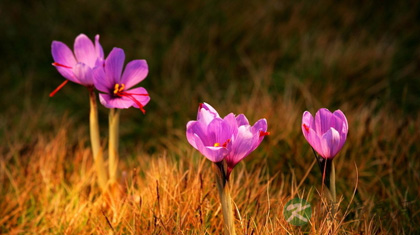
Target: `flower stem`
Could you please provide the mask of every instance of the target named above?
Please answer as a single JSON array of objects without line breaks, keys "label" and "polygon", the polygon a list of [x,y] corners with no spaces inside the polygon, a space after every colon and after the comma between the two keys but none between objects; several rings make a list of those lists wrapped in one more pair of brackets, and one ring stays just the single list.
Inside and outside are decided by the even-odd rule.
[{"label": "flower stem", "polygon": [[108,148],[109,154],[109,174],[110,182],[112,183],[116,182],[116,174],[118,166],[118,157],[119,135],[119,116],[120,112],[119,109],[110,109],[109,116],[109,150]]},{"label": "flower stem", "polygon": [[216,181],[219,193],[220,200],[221,202],[224,221],[225,231],[225,235],[236,235],[234,224],[234,218],[233,214],[232,201],[230,193],[230,190],[226,175],[225,168],[222,162],[217,163],[213,164],[213,169],[215,173],[216,177]]},{"label": "flower stem", "polygon": [[95,93],[93,88],[89,88],[90,110],[89,123],[90,121],[90,137],[93,157],[96,170],[98,177],[98,181],[101,188],[104,192],[106,190],[107,178],[103,157],[103,152],[100,143],[100,136],[99,131],[98,116],[96,98]]}]

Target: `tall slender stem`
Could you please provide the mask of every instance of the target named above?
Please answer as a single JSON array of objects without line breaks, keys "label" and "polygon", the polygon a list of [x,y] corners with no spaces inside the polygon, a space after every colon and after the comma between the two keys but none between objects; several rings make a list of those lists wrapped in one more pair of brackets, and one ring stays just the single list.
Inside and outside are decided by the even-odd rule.
[{"label": "tall slender stem", "polygon": [[100,143],[100,136],[99,131],[98,116],[96,98],[95,93],[93,88],[89,88],[90,110],[89,120],[90,124],[90,137],[93,157],[94,159],[94,163],[98,177],[98,181],[101,188],[104,192],[106,190],[107,178],[103,157],[103,152]]},{"label": "tall slender stem", "polygon": [[110,182],[112,183],[116,182],[116,175],[118,166],[118,162],[119,154],[118,156],[119,136],[119,117],[120,113],[119,109],[110,109],[109,116],[109,150],[108,148],[109,154],[109,174]]},{"label": "tall slender stem", "polygon": [[236,235],[234,223],[234,218],[233,214],[232,201],[230,193],[230,190],[226,175],[225,168],[222,162],[217,163],[213,164],[213,169],[215,173],[216,177],[216,181],[219,193],[220,200],[221,202],[224,221],[225,231],[225,235]]}]

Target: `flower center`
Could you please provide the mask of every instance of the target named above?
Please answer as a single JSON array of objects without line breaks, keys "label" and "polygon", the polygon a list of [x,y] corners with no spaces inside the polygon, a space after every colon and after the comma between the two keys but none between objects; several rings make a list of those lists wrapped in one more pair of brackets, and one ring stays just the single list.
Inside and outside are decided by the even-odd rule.
[{"label": "flower center", "polygon": [[[56,89],[49,94],[50,97],[52,97],[61,89],[68,83],[68,82],[67,78],[63,83],[59,85]],[[62,68],[72,69],[72,67],[68,66],[55,62],[53,62],[52,65],[58,67],[64,67]]]},{"label": "flower center", "polygon": [[117,84],[119,83],[115,84],[113,93],[116,95],[118,95],[123,92],[123,91],[125,87],[125,85],[123,84]]},{"label": "flower center", "polygon": [[114,85],[114,87],[113,94],[118,97],[126,97],[132,100],[139,108],[143,113],[144,115],[145,113],[144,106],[142,105],[140,101],[139,101],[133,96],[148,96],[148,94],[140,94],[124,91],[125,87],[125,85],[123,84],[118,84],[118,83]]},{"label": "flower center", "polygon": [[220,143],[215,143],[213,147],[221,147],[226,148],[228,143],[232,140],[228,139],[221,145]]}]

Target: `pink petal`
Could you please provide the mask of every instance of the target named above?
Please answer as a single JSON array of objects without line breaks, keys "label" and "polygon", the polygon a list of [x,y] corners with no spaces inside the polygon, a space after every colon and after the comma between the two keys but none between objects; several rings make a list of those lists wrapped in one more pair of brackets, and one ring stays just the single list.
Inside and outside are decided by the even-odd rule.
[{"label": "pink petal", "polygon": [[[200,139],[204,139],[206,136],[207,131],[207,127],[205,126],[200,122],[196,121],[190,121],[187,123],[186,130],[186,134],[188,142],[195,148],[197,149],[197,146],[195,142],[195,135],[197,135]],[[208,143],[208,141],[205,141],[205,143]]]},{"label": "pink petal", "polygon": [[331,126],[331,123],[334,119],[333,115],[329,110],[325,108],[322,108],[318,110],[315,116],[315,130],[318,135],[321,136],[328,131]]},{"label": "pink petal", "polygon": [[304,134],[305,138],[315,151],[319,154],[323,156],[323,148],[321,143],[320,138],[317,134],[314,129],[310,128],[309,128],[307,132],[302,126],[302,130]]},{"label": "pink petal", "polygon": [[220,147],[204,146],[204,145],[201,139],[196,135],[195,136],[195,142],[197,147],[196,149],[200,151],[203,155],[211,161],[214,162],[218,162],[222,161],[228,152],[226,148]]},{"label": "pink petal", "polygon": [[[211,117],[210,122],[213,118],[218,117],[220,117],[217,111],[210,105],[206,103],[202,103],[201,105],[200,103],[199,110],[197,116],[197,121],[201,121],[199,120],[203,118],[209,118],[211,115],[212,119]],[[202,111],[205,111],[203,110],[207,111],[205,117],[202,116]],[[206,119],[205,122],[209,123],[209,121],[210,120]]]},{"label": "pink petal", "polygon": [[132,105],[133,107],[134,102],[128,98],[124,97],[114,97],[108,94],[99,94],[99,98],[102,105],[103,105],[107,108],[116,108],[123,109],[130,108]]},{"label": "pink petal", "polygon": [[93,68],[97,59],[97,54],[96,54],[94,45],[90,39],[85,35],[84,34],[80,34],[75,40],[74,47],[74,52],[78,62],[82,62],[89,66],[89,67]]},{"label": "pink petal", "polygon": [[99,41],[100,36],[98,35],[96,35],[95,38],[95,48],[96,56],[101,59],[105,58],[104,57],[104,54],[103,49]]},{"label": "pink petal", "polygon": [[339,146],[340,144],[340,135],[334,128],[330,128],[321,138],[322,156],[327,159],[331,159],[335,157],[335,156],[341,148],[343,146]]},{"label": "pink petal", "polygon": [[67,67],[59,66],[55,66],[58,71],[62,76],[71,81],[76,83],[80,83],[76,77],[75,77],[71,68],[76,64],[77,63],[75,58],[72,52],[68,46],[61,42],[57,41],[53,41],[51,46],[51,50],[54,61],[54,62]]},{"label": "pink petal", "polygon": [[228,165],[231,169],[239,162],[249,154],[253,149],[252,149],[255,145],[256,142],[258,142],[258,136],[255,135],[251,130],[251,126],[247,125],[243,125],[238,128],[238,133],[234,140],[233,141],[232,145],[232,149],[230,153],[226,158],[226,161]]},{"label": "pink petal", "polygon": [[113,48],[113,49],[108,56],[105,61],[105,70],[106,80],[114,84],[121,83],[120,81],[121,73],[122,71],[125,58],[125,54],[123,50],[119,48]]},{"label": "pink petal", "polygon": [[148,73],[148,66],[146,60],[135,60],[133,61],[132,61],[127,64],[121,79],[121,83],[126,85],[125,86],[127,90],[128,89],[134,86],[144,80]]},{"label": "pink petal", "polygon": [[257,148],[264,138],[265,135],[262,135],[259,133],[263,132],[267,132],[267,121],[265,118],[257,121],[252,128],[252,132],[259,137],[257,142],[255,142],[255,147],[254,145],[251,151],[255,150]]},{"label": "pink petal", "polygon": [[334,127],[339,133],[343,133],[347,134],[348,132],[348,122],[346,117],[342,111],[340,110],[335,110],[333,114],[336,120],[335,119],[336,124]]},{"label": "pink petal", "polygon": [[77,63],[73,68],[73,72],[80,82],[80,84],[84,85],[85,86],[89,86],[93,85],[93,76],[91,68],[83,63]]},{"label": "pink petal", "polygon": [[229,138],[230,140],[232,136],[232,133],[228,125],[224,120],[219,118],[214,118],[209,124],[207,128],[207,133],[208,143],[206,144],[213,146],[217,143],[220,145],[222,145],[227,142]]},{"label": "pink petal", "polygon": [[203,122],[206,126],[209,125],[209,124],[212,120],[216,118],[220,118],[217,113],[211,112],[211,111],[204,108],[202,108],[198,111],[197,120],[198,121]]},{"label": "pink petal", "polygon": [[[124,91],[128,94],[131,94],[133,98],[140,102],[143,106],[146,106],[150,100],[150,95],[149,97],[148,94],[148,93],[146,89],[142,87],[138,87],[130,90]],[[135,103],[134,102],[133,107],[138,108],[139,108],[137,104]],[[147,95],[148,96],[145,96],[143,95]]]},{"label": "pink petal", "polygon": [[249,121],[248,120],[244,114],[240,114],[236,117],[237,125],[240,126],[245,125],[249,125]]},{"label": "pink petal", "polygon": [[115,85],[113,81],[111,80],[106,79],[105,71],[104,71],[103,67],[97,67],[93,70],[92,75],[93,73],[93,80],[95,88],[100,91],[107,93],[112,93]]}]

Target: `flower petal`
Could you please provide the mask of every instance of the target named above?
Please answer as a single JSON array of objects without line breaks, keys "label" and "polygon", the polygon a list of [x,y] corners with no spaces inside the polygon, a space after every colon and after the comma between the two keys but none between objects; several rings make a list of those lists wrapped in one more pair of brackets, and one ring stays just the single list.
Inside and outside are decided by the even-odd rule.
[{"label": "flower petal", "polygon": [[[126,93],[131,95],[132,97],[138,101],[144,106],[146,106],[149,101],[150,101],[150,97],[146,89],[142,87],[137,87],[139,88],[130,89],[132,90],[127,90]],[[133,107],[138,108],[139,108],[137,104],[135,103],[134,102]],[[146,95],[148,96],[143,96]]]},{"label": "flower petal", "polygon": [[321,138],[322,156],[327,159],[331,159],[334,158],[341,148],[340,143],[340,135],[338,131],[331,127]]},{"label": "flower petal", "polygon": [[232,133],[230,128],[228,124],[222,119],[220,118],[216,118],[211,121],[207,127],[207,138],[209,142],[205,144],[207,145],[205,146],[214,146],[217,142],[217,144],[222,145],[228,141],[232,136]]},{"label": "flower petal", "polygon": [[80,84],[84,85],[85,86],[89,86],[93,85],[93,78],[92,71],[90,67],[83,63],[77,63],[73,68],[73,72],[80,82]]},{"label": "flower petal", "polygon": [[104,54],[103,49],[99,41],[100,37],[101,36],[97,35],[95,37],[95,49],[96,55],[97,57],[102,59],[104,58]]},{"label": "flower petal", "polygon": [[264,118],[259,120],[252,126],[252,133],[253,131],[254,135],[258,135],[258,140],[253,147],[251,151],[255,150],[259,145],[262,141],[264,139],[265,135],[262,135],[259,133],[263,132],[267,132],[267,120]]},{"label": "flower petal", "polygon": [[113,49],[108,56],[105,61],[105,70],[106,80],[114,84],[120,83],[121,72],[122,72],[124,62],[125,58],[125,54],[123,50],[119,48],[113,48]]},{"label": "flower petal", "polygon": [[57,41],[53,41],[51,46],[51,50],[54,61],[55,62],[62,65],[69,67],[69,68],[64,67],[60,66],[55,66],[58,71],[62,76],[71,81],[77,83],[79,83],[78,79],[75,77],[72,70],[71,67],[72,67],[77,63],[75,58],[72,52],[68,46],[61,42]]},{"label": "flower petal", "polygon": [[113,91],[114,85],[113,81],[111,80],[106,79],[105,71],[104,71],[103,67],[95,67],[97,68],[93,69],[92,76],[93,74],[93,82],[96,89],[103,92],[107,93],[111,93]]},{"label": "flower petal", "polygon": [[248,120],[244,114],[240,114],[236,117],[237,125],[240,126],[245,125],[249,125],[249,121]]},{"label": "flower petal", "polygon": [[232,149],[229,155],[225,158],[227,163],[228,167],[232,169],[235,165],[248,155],[254,149],[252,149],[255,145],[256,142],[258,142],[258,136],[256,136],[253,132],[252,134],[251,126],[247,125],[243,125],[238,128],[238,133],[233,141],[232,145]]},{"label": "flower petal", "polygon": [[[197,121],[200,121],[200,119],[205,118],[205,122],[208,123],[215,117],[220,117],[217,111],[210,105],[206,103],[201,103],[199,107],[198,113],[197,116]],[[205,117],[202,116],[203,113],[201,112],[204,110],[208,112],[205,112]],[[211,119],[207,119],[207,118],[211,117]]]},{"label": "flower petal", "polygon": [[228,152],[226,148],[220,147],[204,146],[204,145],[201,140],[196,134],[195,136],[195,142],[197,146],[197,148],[196,149],[200,151],[203,155],[211,161],[214,162],[218,162],[222,161]]},{"label": "flower petal", "polygon": [[201,122],[195,121],[190,121],[187,123],[186,130],[186,134],[188,142],[195,148],[197,149],[197,146],[195,142],[195,135],[196,135],[200,138],[202,142],[209,142],[206,140],[207,127],[202,124]]},{"label": "flower petal", "polygon": [[334,119],[333,115],[329,110],[325,108],[322,108],[318,110],[315,116],[315,130],[318,135],[321,136],[329,130],[331,126],[331,122],[335,120]]},{"label": "flower petal", "polygon": [[85,35],[84,34],[80,34],[75,40],[74,45],[74,52],[78,62],[80,62],[84,63],[90,67],[93,68],[97,59],[97,56],[94,45],[90,39]]},{"label": "flower petal", "polygon": [[134,103],[132,100],[126,97],[112,97],[111,95],[107,94],[99,94],[99,98],[102,105],[103,105],[107,108],[116,108],[123,109],[130,108]]},{"label": "flower petal", "polygon": [[144,80],[148,73],[148,66],[146,60],[135,60],[130,62],[129,62],[126,66],[121,79],[121,83],[125,85],[126,89],[128,89],[134,86]]}]

